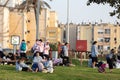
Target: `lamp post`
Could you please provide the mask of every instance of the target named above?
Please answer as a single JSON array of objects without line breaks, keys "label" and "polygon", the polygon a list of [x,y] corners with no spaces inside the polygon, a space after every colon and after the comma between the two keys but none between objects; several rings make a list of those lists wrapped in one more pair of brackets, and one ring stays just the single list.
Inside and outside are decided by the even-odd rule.
[{"label": "lamp post", "polygon": [[67,37],[66,35],[67,39],[66,41],[69,43],[69,0],[67,0]]}]

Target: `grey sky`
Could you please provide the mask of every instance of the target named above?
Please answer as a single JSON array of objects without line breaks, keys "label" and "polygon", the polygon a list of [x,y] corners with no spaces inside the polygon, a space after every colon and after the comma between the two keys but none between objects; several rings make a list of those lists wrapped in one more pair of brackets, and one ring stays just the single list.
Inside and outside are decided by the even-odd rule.
[{"label": "grey sky", "polygon": [[[69,22],[79,23],[84,22],[100,22],[101,19],[103,21],[101,22],[106,22],[115,23],[116,20],[119,21],[115,16],[113,17],[112,18],[109,14],[109,12],[113,10],[114,9],[107,5],[102,5],[92,4],[89,6],[86,5],[87,1],[88,0],[69,0],[70,4],[69,2],[70,6],[70,13]],[[48,4],[52,5],[51,6],[53,11],[54,10],[57,12],[58,16],[58,18],[59,22],[66,23],[67,19],[66,17],[67,13],[67,0],[54,0]]]}]

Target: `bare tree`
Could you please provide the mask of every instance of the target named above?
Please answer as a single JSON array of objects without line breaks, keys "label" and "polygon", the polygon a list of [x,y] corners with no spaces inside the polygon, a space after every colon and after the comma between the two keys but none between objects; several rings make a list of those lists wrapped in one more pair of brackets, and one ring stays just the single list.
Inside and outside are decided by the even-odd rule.
[{"label": "bare tree", "polygon": [[[41,12],[42,8],[47,7],[47,8],[51,8],[47,2],[43,0],[27,0],[23,1],[20,5],[17,5],[13,8],[9,7],[7,7],[11,10],[17,9],[19,11],[23,11],[21,12],[27,11],[27,12],[31,10],[31,8],[33,8],[35,13],[36,25],[36,39],[40,38],[39,37],[39,15]],[[7,0],[4,5],[0,5],[0,7],[6,7],[8,6],[6,6],[9,1],[10,0]],[[53,0],[49,0],[51,1]]]}]

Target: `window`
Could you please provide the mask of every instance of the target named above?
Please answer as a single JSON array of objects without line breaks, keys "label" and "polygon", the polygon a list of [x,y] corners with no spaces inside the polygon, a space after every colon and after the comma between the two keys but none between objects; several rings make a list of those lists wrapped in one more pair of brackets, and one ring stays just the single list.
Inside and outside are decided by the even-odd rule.
[{"label": "window", "polygon": [[105,42],[110,42],[110,38],[105,38]]},{"label": "window", "polygon": [[103,42],[104,40],[104,38],[98,38],[99,43],[100,42]]},{"label": "window", "polygon": [[103,50],[103,45],[98,45],[98,50]]},{"label": "window", "polygon": [[49,32],[49,37],[51,38],[55,38],[56,36],[56,32]]},{"label": "window", "polygon": [[30,23],[30,20],[27,21]]},{"label": "window", "polygon": [[110,34],[110,29],[105,29],[105,34]]},{"label": "window", "polygon": [[110,50],[110,46],[104,46],[104,50]]},{"label": "window", "polygon": [[103,34],[104,32],[104,30],[102,29],[98,29],[98,34]]},{"label": "window", "polygon": [[28,30],[27,33],[30,33],[30,30]]},{"label": "window", "polygon": [[107,49],[110,50],[110,47],[108,45]]},{"label": "window", "polygon": [[115,37],[114,40],[115,41],[118,39]]},{"label": "window", "polygon": [[66,31],[64,31],[63,36],[64,40],[66,37]]},{"label": "window", "polygon": [[27,41],[27,43],[30,43],[30,41]]},{"label": "window", "polygon": [[115,33],[118,31],[115,29],[114,32]]}]

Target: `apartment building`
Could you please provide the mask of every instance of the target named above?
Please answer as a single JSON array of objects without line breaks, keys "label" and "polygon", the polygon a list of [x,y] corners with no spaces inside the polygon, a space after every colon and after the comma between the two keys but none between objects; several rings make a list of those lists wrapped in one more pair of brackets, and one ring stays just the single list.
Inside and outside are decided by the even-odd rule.
[{"label": "apartment building", "polygon": [[114,48],[117,49],[120,44],[120,34],[119,36],[120,32],[120,26],[118,24],[114,25],[115,24],[100,23],[102,24],[83,24],[77,27],[79,28],[78,30],[80,31],[76,32],[79,34],[77,35],[79,40],[87,40],[88,51],[92,50],[91,49],[91,46],[93,41],[97,41],[98,49],[101,53],[107,53],[111,50],[110,49]]},{"label": "apartment building", "polygon": [[49,24],[46,28],[47,32],[46,30],[46,39],[48,40],[52,43],[58,43],[59,40],[61,43],[61,29],[62,28],[58,27],[58,22],[57,13],[54,11],[50,11]]},{"label": "apartment building", "polygon": [[113,48],[117,49],[120,44],[120,34],[119,36],[120,32],[120,26],[116,24],[117,25],[103,23],[101,24],[97,24],[99,25],[94,26],[94,40],[98,41],[98,49],[102,51],[103,49],[103,51],[107,51]]},{"label": "apartment building", "polygon": [[[28,49],[32,49],[30,48],[34,45],[36,38],[36,23],[35,19],[34,10],[29,11],[31,12],[25,13],[16,12],[14,11],[15,12],[10,12],[10,35],[19,35],[20,37],[20,42],[23,39],[25,39],[27,43]],[[58,43],[56,42],[61,41],[61,31],[57,24],[58,24],[58,22],[57,15],[55,11],[49,11],[49,10],[45,8],[43,9],[42,9],[39,20],[39,38],[43,40],[44,41],[48,40],[53,43]],[[55,36],[54,37],[54,38],[50,35],[57,35]]]},{"label": "apartment building", "polygon": [[[20,41],[22,41],[22,39],[23,39],[27,40],[26,36],[27,38],[27,18],[26,13],[16,12],[18,11],[13,11],[9,13],[9,36],[11,39],[11,36],[16,35],[20,37]],[[12,42],[9,43],[10,48],[11,48],[14,46],[10,43]],[[19,44],[18,47],[19,49]]]},{"label": "apartment building", "polygon": [[91,46],[93,39],[94,35],[93,34],[93,28],[91,24],[79,24],[77,27],[77,40],[87,40],[87,51],[91,51]]}]

